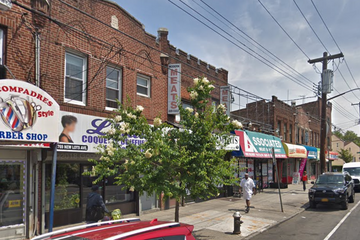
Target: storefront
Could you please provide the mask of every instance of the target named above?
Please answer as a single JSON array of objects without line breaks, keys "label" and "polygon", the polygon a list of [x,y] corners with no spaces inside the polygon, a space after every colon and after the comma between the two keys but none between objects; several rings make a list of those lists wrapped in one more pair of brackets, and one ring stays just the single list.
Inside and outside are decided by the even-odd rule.
[{"label": "storefront", "polygon": [[31,238],[37,230],[40,213],[39,207],[40,189],[38,178],[40,171],[42,156],[42,148],[50,148],[50,143],[57,142],[58,136],[58,131],[52,127],[57,124],[59,117],[59,106],[52,97],[41,89],[31,84],[24,81],[3,79],[5,80],[0,80],[0,112],[1,116],[0,125],[0,239],[18,239]]},{"label": "storefront", "polygon": [[287,157],[286,161],[283,161],[281,166],[278,166],[280,174],[281,172],[282,174],[282,183],[293,184],[298,184],[300,181],[302,172],[305,167],[307,159],[307,151],[305,147],[303,146],[286,143],[282,143],[285,150]]},{"label": "storefront", "polygon": [[306,146],[304,145],[307,151],[307,160],[305,169],[306,169],[309,181],[310,180],[316,180],[318,173],[317,171],[319,163],[318,156],[318,152],[317,148],[309,146]]},{"label": "storefront", "polygon": [[[84,176],[82,173],[92,171],[92,166],[88,159],[99,159],[98,151],[97,147],[101,144],[107,144],[107,140],[102,137],[109,128],[110,124],[106,118],[69,112],[61,111],[59,120],[57,124],[59,128],[58,161],[57,160],[56,188],[54,212],[54,227],[81,222],[85,220],[85,213],[87,196],[91,191],[91,187],[97,176]],[[105,203],[109,210],[120,209],[123,214],[136,213],[139,201],[135,192],[124,189],[122,185],[117,185],[114,176],[103,180],[99,185],[102,187],[101,192]],[[42,180],[44,193],[43,198],[45,203],[43,210],[44,220],[43,229],[48,228],[50,185],[52,154],[48,153],[42,167],[45,173]],[[142,201],[142,210],[147,210],[147,208],[155,208],[157,204],[155,196],[139,197]],[[135,137],[128,139],[136,144],[140,144],[145,140]]]},{"label": "storefront", "polygon": [[326,162],[327,168],[326,168],[328,172],[332,172],[333,170],[332,166],[332,162],[338,159],[338,157],[339,153],[337,152],[330,151],[326,151],[325,153],[327,157]]},{"label": "storefront", "polygon": [[239,162],[239,177],[243,178],[246,171],[250,177],[259,182],[259,188],[265,188],[269,187],[270,183],[274,182],[274,177],[272,153],[272,148],[274,148],[275,156],[278,161],[286,158],[286,154],[280,139],[274,136],[269,135],[261,133],[249,131],[245,130],[246,131],[235,131],[235,134],[240,137],[240,151],[234,151],[233,156],[237,157]]}]

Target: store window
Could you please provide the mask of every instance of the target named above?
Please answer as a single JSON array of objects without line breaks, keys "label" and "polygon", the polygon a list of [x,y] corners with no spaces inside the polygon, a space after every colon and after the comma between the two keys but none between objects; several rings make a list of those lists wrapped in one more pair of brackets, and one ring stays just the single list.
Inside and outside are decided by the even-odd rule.
[{"label": "store window", "polygon": [[116,181],[115,177],[110,177],[105,180],[105,196],[104,201],[107,205],[109,203],[126,202],[135,200],[135,196],[133,191],[129,191],[124,185],[118,185],[115,183]]},{"label": "store window", "polygon": [[25,205],[26,187],[25,183],[26,179],[25,172],[25,161],[0,161],[0,227],[18,224],[21,224],[25,222]]},{"label": "store window", "polygon": [[87,58],[76,55],[70,53],[66,53],[65,56],[65,101],[77,104],[85,105],[86,95],[86,80]]},{"label": "store window", "polygon": [[140,74],[138,74],[137,77],[137,94],[142,96],[149,97],[150,97],[150,87],[151,81],[150,77]]},{"label": "store window", "polygon": [[107,67],[106,72],[106,107],[113,108],[118,108],[118,99],[121,103],[121,97],[122,79],[122,71],[119,69],[113,68],[111,67]]},{"label": "store window", "polygon": [[0,29],[0,65],[3,65],[4,63],[4,53],[5,37],[4,30],[2,29]]},{"label": "store window", "polygon": [[[79,208],[80,206],[80,182],[81,178],[80,173],[80,164],[71,163],[57,163],[56,178],[55,189],[54,210],[61,210]],[[46,164],[46,180],[45,184],[46,188],[46,199],[47,209],[50,202],[51,177],[51,164]]]}]

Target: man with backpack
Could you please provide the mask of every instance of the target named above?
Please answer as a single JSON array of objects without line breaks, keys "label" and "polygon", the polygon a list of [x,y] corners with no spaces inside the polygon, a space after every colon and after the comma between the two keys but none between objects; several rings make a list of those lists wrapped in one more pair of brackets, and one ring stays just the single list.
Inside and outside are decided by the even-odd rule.
[{"label": "man with backpack", "polygon": [[106,207],[103,200],[102,196],[99,193],[99,186],[97,185],[93,185],[91,189],[93,191],[92,192],[88,194],[87,198],[86,213],[86,224],[95,223],[104,218],[104,213],[110,213],[110,212]]}]

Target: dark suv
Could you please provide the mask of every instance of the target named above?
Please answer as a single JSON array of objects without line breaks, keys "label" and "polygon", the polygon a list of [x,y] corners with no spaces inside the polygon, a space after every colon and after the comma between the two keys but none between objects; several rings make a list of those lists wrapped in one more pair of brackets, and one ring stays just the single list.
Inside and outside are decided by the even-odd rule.
[{"label": "dark suv", "polygon": [[330,173],[325,173],[319,176],[315,183],[309,190],[309,202],[311,208],[316,208],[317,203],[331,203],[340,204],[342,209],[344,210],[348,209],[348,203],[353,203],[355,199],[354,183],[351,177],[348,172],[338,173],[334,173],[328,172]]}]

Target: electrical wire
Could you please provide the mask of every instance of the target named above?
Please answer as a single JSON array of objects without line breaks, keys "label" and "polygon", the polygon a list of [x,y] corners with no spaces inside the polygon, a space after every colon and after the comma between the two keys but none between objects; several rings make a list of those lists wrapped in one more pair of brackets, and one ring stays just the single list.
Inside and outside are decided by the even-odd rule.
[{"label": "electrical wire", "polygon": [[[299,75],[311,83],[314,83],[311,80],[293,68],[261,44],[250,36],[229,20],[222,14],[220,13],[209,4],[202,0],[200,0],[200,1],[219,16],[226,21],[227,22],[225,22],[201,5],[194,0],[192,0],[193,2],[222,23],[230,29],[232,30],[240,36],[245,40],[261,51],[261,52],[265,54],[271,58],[289,69],[290,69],[295,73]],[[240,31],[244,36],[248,37],[246,38],[239,33]],[[234,28],[238,30],[239,32],[235,32]],[[231,26],[227,25],[230,24]],[[250,39],[251,41],[247,40]]]},{"label": "electrical wire", "polygon": [[312,91],[314,90],[310,87],[301,82],[296,82],[296,80],[295,80],[273,67],[269,64],[242,47],[241,46],[222,34],[218,31],[213,28],[201,20],[184,9],[183,8],[172,1],[171,0],[167,0],[171,3],[189,15],[201,23],[205,26],[225,39],[248,54],[264,64],[285,77],[298,84],[306,89],[310,91]]}]

